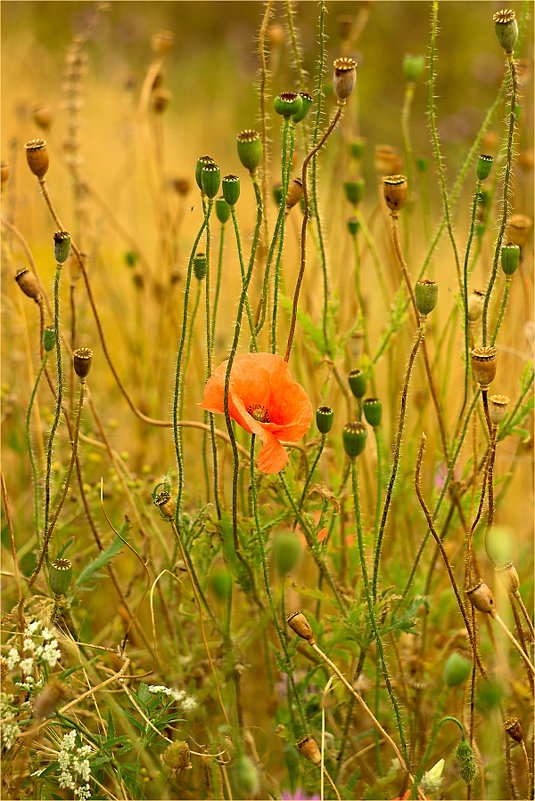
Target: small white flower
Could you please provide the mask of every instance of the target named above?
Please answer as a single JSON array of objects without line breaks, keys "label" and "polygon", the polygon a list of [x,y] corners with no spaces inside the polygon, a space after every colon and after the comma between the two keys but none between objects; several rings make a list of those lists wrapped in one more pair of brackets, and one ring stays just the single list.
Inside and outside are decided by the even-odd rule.
[{"label": "small white flower", "polygon": [[34,660],[33,662],[33,657],[29,657],[21,661],[19,666],[22,672],[28,674],[33,670]]},{"label": "small white flower", "polygon": [[30,636],[35,633],[38,632],[41,626],[41,622],[37,620],[35,620],[25,629],[24,633],[26,636]]},{"label": "small white flower", "polygon": [[33,639],[26,637],[23,641],[23,647],[24,651],[28,651],[33,653],[35,651],[36,645]]},{"label": "small white flower", "polygon": [[11,648],[7,656],[7,663],[10,670],[19,662],[21,658],[16,648]]},{"label": "small white flower", "polygon": [[69,771],[63,770],[60,775],[58,784],[60,788],[68,788],[74,790],[75,786],[75,782],[73,777]]},{"label": "small white flower", "polygon": [[63,736],[61,746],[61,751],[70,751],[74,749],[76,744],[76,731],[71,729],[71,732]]},{"label": "small white flower", "polygon": [[49,640],[53,639],[54,635],[48,628],[44,628],[41,633],[41,637],[42,636],[44,640]]},{"label": "small white flower", "polygon": [[43,649],[42,655],[42,659],[47,662],[50,667],[54,667],[59,659],[61,658],[61,652],[58,648],[57,640],[54,639],[47,643],[47,644]]},{"label": "small white flower", "polygon": [[77,788],[74,792],[75,797],[83,801],[87,801],[91,796],[91,789],[89,784],[85,784],[84,787]]},{"label": "small white flower", "polygon": [[196,708],[197,704],[196,698],[189,696],[184,699],[182,703],[182,707],[184,711],[190,711]]},{"label": "small white flower", "polygon": [[182,702],[186,696],[186,694],[184,690],[171,690],[170,694],[173,699],[178,702]]},{"label": "small white flower", "polygon": [[8,750],[12,747],[15,741],[17,736],[20,732],[20,728],[17,722],[13,721],[5,722],[2,727],[2,740],[4,748]]}]

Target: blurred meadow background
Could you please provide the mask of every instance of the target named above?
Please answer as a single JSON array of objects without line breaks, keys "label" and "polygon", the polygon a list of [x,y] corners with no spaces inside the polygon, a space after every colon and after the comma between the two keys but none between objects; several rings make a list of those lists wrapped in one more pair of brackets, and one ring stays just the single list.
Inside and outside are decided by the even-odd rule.
[{"label": "blurred meadow background", "polygon": [[[510,60],[495,35],[496,2],[2,2],[2,710],[2,793],[5,798],[533,798],[533,238],[533,3],[512,3],[521,34]],[[307,256],[289,368],[310,399],[314,414],[306,436],[286,447],[290,460],[279,475],[250,467],[251,434],[234,423],[239,455],[234,458],[225,417],[199,409],[208,377],[231,353],[237,314],[244,311],[236,353],[285,352],[301,258],[303,199],[279,213],[277,186],[301,175],[303,162],[341,106],[333,89],[332,64],[340,56],[356,60],[356,85],[336,126],[310,164]],[[205,155],[241,182],[236,211],[246,271],[252,249],[249,308],[256,323],[267,262],[277,262],[278,312],[274,322],[273,272],[265,295],[266,323],[252,338],[232,219],[220,204],[194,250],[208,204],[196,181],[197,159]],[[308,92],[313,102],[307,117],[295,125],[295,148],[289,173],[283,168],[282,121],[272,102],[280,92]],[[489,393],[510,399],[503,419],[491,425],[469,351],[496,345],[497,372]],[[438,301],[425,323],[428,373],[400,263],[400,248],[413,285],[422,277],[438,285]],[[408,199],[399,213],[399,248],[382,178],[394,174],[408,177]],[[237,135],[258,130],[265,158],[250,175],[237,153]],[[50,163],[42,184],[28,167],[25,143],[44,139]],[[442,550],[435,543],[414,484],[422,431],[428,439],[420,467],[420,485]],[[204,279],[191,274],[193,259],[209,243],[208,330]],[[71,352],[84,347],[94,351],[87,383],[76,376]],[[71,255],[59,270],[52,235],[61,227],[71,235]],[[302,635],[285,621],[301,609],[314,633]],[[45,324],[61,335],[47,355],[40,342]],[[317,407],[335,412],[331,431],[316,426]],[[499,623],[480,600],[480,578],[498,610]],[[57,352],[62,366],[63,409],[58,408]],[[284,248],[277,254],[279,217],[284,219]],[[515,274],[501,269],[504,245]],[[58,585],[56,559],[71,580]],[[492,168],[482,180],[480,154]]]}]

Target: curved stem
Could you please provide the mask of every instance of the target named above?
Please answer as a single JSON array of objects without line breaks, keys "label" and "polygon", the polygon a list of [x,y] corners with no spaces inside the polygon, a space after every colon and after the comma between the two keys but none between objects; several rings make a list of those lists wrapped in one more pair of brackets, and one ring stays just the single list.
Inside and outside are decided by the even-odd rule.
[{"label": "curved stem", "polygon": [[[231,212],[234,228],[242,279],[242,288],[245,281],[246,276],[239,228],[236,214],[235,207],[231,207]],[[245,305],[248,318],[251,337],[251,344],[255,351],[258,352],[258,345],[256,337],[254,324],[247,295],[245,297]]]},{"label": "curved stem", "polygon": [[40,380],[45,369],[49,353],[45,351],[43,359],[34,384],[26,417],[26,442],[31,464],[34,482],[34,521],[36,529],[37,547],[40,547],[39,532],[38,484],[37,469],[35,463],[31,441],[31,414],[37,391]]},{"label": "curved stem", "polygon": [[532,674],[535,675],[535,668],[527,655],[523,650],[517,641],[499,615],[496,610],[492,610],[489,614],[495,620],[516,649],[526,664]]},{"label": "curved stem", "polygon": [[494,346],[501,326],[502,324],[508,300],[511,282],[511,275],[506,277],[504,293],[498,317],[494,331],[491,340],[491,345]]},{"label": "curved stem", "polygon": [[[326,440],[326,434],[322,434],[320,445],[313,463],[311,467],[304,486],[298,505],[298,511],[301,511],[311,479],[318,463],[324,448]],[[297,520],[294,522],[297,523]]]}]

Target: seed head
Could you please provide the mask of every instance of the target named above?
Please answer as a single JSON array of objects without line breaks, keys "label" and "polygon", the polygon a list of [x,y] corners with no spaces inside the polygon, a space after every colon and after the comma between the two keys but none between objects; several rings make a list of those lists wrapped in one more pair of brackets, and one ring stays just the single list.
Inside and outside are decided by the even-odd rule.
[{"label": "seed head", "polygon": [[274,108],[276,112],[287,119],[299,114],[301,111],[303,102],[301,97],[298,93],[292,92],[282,92],[274,99]]},{"label": "seed head", "polygon": [[478,158],[476,166],[476,176],[479,181],[485,180],[489,175],[491,171],[494,159],[489,155],[481,154]]},{"label": "seed head", "polygon": [[357,458],[364,450],[365,448],[368,431],[365,425],[360,422],[350,422],[343,428],[343,442],[346,453],[351,459]]},{"label": "seed head", "polygon": [[54,252],[56,263],[61,265],[66,261],[69,256],[71,247],[71,239],[70,234],[66,231],[56,231],[53,236],[54,240]]},{"label": "seed head", "polygon": [[367,380],[366,374],[361,369],[357,368],[350,371],[348,378],[350,388],[354,397],[360,400],[366,394]]},{"label": "seed head", "polygon": [[508,277],[513,275],[518,267],[520,259],[520,247],[518,244],[508,243],[501,249],[501,264],[504,274]]},{"label": "seed head", "polygon": [[87,347],[85,347],[76,349],[73,353],[73,364],[76,374],[81,381],[85,381],[92,365],[93,353],[92,349]]},{"label": "seed head", "polygon": [[165,491],[156,496],[155,500],[155,504],[166,518],[171,519],[175,517],[176,507],[174,502],[171,497],[169,492]]},{"label": "seed head", "polygon": [[331,429],[333,424],[334,416],[334,410],[330,407],[326,406],[322,406],[317,409],[316,414],[316,423],[319,430],[321,434],[327,434]]},{"label": "seed head", "polygon": [[335,60],[333,65],[334,69],[333,78],[333,87],[340,105],[345,104],[346,100],[352,93],[356,84],[356,69],[357,65],[355,60],[350,57],[340,57]]},{"label": "seed head", "polygon": [[317,766],[321,766],[321,752],[317,744],[311,735],[307,735],[297,742],[296,745],[305,758],[313,764]]},{"label": "seed head", "polygon": [[528,216],[521,214],[514,214],[509,218],[506,233],[507,239],[509,243],[515,244],[522,248],[524,247],[527,241],[532,224],[532,220]]},{"label": "seed head", "polygon": [[382,402],[377,398],[368,398],[364,400],[362,407],[366,421],[374,428],[378,427],[380,425],[382,417]]},{"label": "seed head", "polygon": [[33,139],[26,143],[25,147],[28,164],[33,174],[41,180],[44,178],[49,166],[49,157],[46,142],[42,139]]},{"label": "seed head", "polygon": [[303,193],[302,187],[302,183],[301,179],[297,177],[293,177],[290,182],[286,199],[286,214],[300,201]]},{"label": "seed head", "polygon": [[72,564],[70,560],[62,558],[53,560],[50,564],[49,573],[49,580],[50,588],[55,595],[61,596],[66,594],[70,585],[72,577]]},{"label": "seed head", "polygon": [[475,323],[481,316],[484,306],[485,294],[475,289],[469,296],[467,301],[469,322]]},{"label": "seed head", "polygon": [[494,568],[501,582],[508,592],[509,593],[514,594],[518,591],[520,583],[518,572],[511,561],[504,565]]},{"label": "seed head", "polygon": [[262,158],[263,150],[262,142],[259,133],[255,130],[248,129],[239,133],[237,137],[237,145],[238,155],[243,166],[253,175],[260,163]]},{"label": "seed head", "polygon": [[400,175],[391,175],[383,177],[383,193],[386,204],[392,213],[397,214],[403,207],[406,201],[408,192],[407,181],[406,176]]},{"label": "seed head", "polygon": [[420,319],[425,320],[428,314],[435,308],[438,297],[438,284],[435,282],[428,279],[424,279],[416,282],[414,289],[415,294],[416,306],[420,316]]},{"label": "seed head", "polygon": [[24,294],[38,302],[40,298],[40,290],[38,280],[34,273],[27,268],[22,268],[16,272],[15,278],[20,288],[24,293]]},{"label": "seed head", "polygon": [[491,395],[488,400],[489,415],[493,426],[498,426],[504,418],[506,413],[510,398],[504,395]]},{"label": "seed head", "polygon": [[311,646],[315,641],[313,631],[306,617],[300,610],[290,615],[287,619],[288,624],[297,635],[306,640]]},{"label": "seed head", "polygon": [[511,717],[505,721],[504,728],[507,734],[514,740],[518,743],[522,743],[524,739],[522,727],[519,720],[515,717]]},{"label": "seed head", "polygon": [[495,378],[497,366],[496,353],[496,348],[491,346],[485,347],[480,346],[471,351],[471,358],[472,370],[474,377],[479,384],[481,389],[487,389],[490,384]]},{"label": "seed head", "polygon": [[301,109],[292,116],[292,121],[296,124],[304,119],[307,115],[310,109],[313,102],[312,96],[304,92],[300,92],[299,95],[302,102]]},{"label": "seed head", "polygon": [[518,37],[518,24],[516,20],[516,16],[514,11],[510,9],[503,9],[493,14],[493,20],[495,24],[495,31],[498,42],[508,54],[513,53]]},{"label": "seed head", "polygon": [[47,105],[41,104],[38,105],[33,108],[33,119],[37,126],[45,131],[49,129],[51,125],[52,121],[52,116],[50,108]]},{"label": "seed head", "polygon": [[155,33],[152,38],[152,42],[151,42],[153,51],[160,55],[164,55],[172,50],[174,42],[174,36],[173,32],[166,30],[162,30]]},{"label": "seed head", "polygon": [[240,180],[238,176],[234,175],[227,175],[222,180],[222,191],[225,199],[231,208],[233,208],[239,199],[240,193]]},{"label": "seed head", "polygon": [[495,603],[493,595],[490,589],[483,581],[479,580],[478,582],[466,591],[466,593],[470,601],[475,608],[484,613],[489,613],[493,611],[495,607]]}]

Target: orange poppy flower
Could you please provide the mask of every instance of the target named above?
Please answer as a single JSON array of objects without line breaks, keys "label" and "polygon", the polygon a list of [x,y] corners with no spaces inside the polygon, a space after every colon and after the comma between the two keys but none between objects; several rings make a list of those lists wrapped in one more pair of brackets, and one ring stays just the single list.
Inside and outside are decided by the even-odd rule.
[{"label": "orange poppy flower", "polygon": [[[287,463],[288,456],[280,441],[297,442],[310,428],[313,412],[311,402],[303,387],[290,376],[288,365],[280,355],[266,353],[250,353],[236,356],[232,366],[229,388],[228,404],[230,417],[247,431],[259,436],[263,444],[257,463],[259,471],[267,473],[279,473]],[[227,360],[216,369],[206,384],[201,408],[216,413],[224,413],[224,389]]]}]

